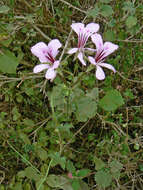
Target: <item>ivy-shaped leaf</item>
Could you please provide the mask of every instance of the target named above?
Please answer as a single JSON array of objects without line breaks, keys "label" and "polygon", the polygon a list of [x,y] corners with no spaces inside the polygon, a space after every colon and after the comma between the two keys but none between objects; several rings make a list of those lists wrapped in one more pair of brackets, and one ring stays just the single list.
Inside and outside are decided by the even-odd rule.
[{"label": "ivy-shaped leaf", "polygon": [[124,101],[119,91],[115,90],[112,90],[108,91],[106,95],[99,101],[99,106],[103,108],[104,110],[109,111],[115,111],[116,109],[124,104]]}]

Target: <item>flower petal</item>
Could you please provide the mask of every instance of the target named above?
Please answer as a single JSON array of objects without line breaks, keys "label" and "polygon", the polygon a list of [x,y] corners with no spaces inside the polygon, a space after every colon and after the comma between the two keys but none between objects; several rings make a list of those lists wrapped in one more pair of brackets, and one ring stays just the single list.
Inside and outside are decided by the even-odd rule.
[{"label": "flower petal", "polygon": [[53,80],[56,76],[56,71],[54,69],[50,68],[51,69],[48,69],[45,75],[45,78],[49,80],[53,81]]},{"label": "flower petal", "polygon": [[96,71],[96,78],[99,80],[104,80],[105,78],[105,74],[103,70],[100,66],[96,66],[97,70]]},{"label": "flower petal", "polygon": [[103,49],[103,42],[102,38],[100,34],[95,34],[91,36],[92,42],[96,45],[97,51],[97,52],[101,52]]},{"label": "flower petal", "polygon": [[84,29],[84,24],[82,23],[73,23],[71,26],[72,30],[73,29],[78,35],[80,31]]},{"label": "flower petal", "polygon": [[35,45],[31,47],[31,51],[34,55],[38,57],[41,63],[48,62],[48,60],[45,56],[43,52],[48,50],[48,46],[43,42],[40,42]]},{"label": "flower petal", "polygon": [[35,66],[33,70],[34,73],[38,73],[44,70],[49,68],[50,66],[47,64],[40,64],[36,66]]},{"label": "flower petal", "polygon": [[99,24],[94,23],[90,23],[88,24],[87,24],[85,28],[87,29],[85,30],[90,30],[88,31],[92,33],[92,34],[97,32],[99,29]]},{"label": "flower petal", "polygon": [[73,54],[77,52],[78,48],[74,48],[70,49],[67,53],[69,54]]},{"label": "flower petal", "polygon": [[48,45],[48,51],[53,57],[54,58],[55,58],[59,51],[58,50],[62,45],[58,39],[54,39],[50,41]]},{"label": "flower petal", "polygon": [[86,66],[86,63],[83,58],[83,54],[84,53],[80,52],[77,57],[78,57],[78,58],[83,65]]},{"label": "flower petal", "polygon": [[88,57],[88,58],[91,64],[96,65],[95,59],[93,57],[89,56]]},{"label": "flower petal", "polygon": [[92,52],[96,52],[97,50],[96,49],[88,48],[84,48],[84,50],[87,50]]},{"label": "flower petal", "polygon": [[112,53],[116,50],[118,49],[118,45],[114,44],[110,42],[105,42],[104,45],[104,53],[105,51],[104,57],[105,57]]},{"label": "flower petal", "polygon": [[110,64],[104,63],[100,63],[99,66],[107,68],[111,70],[115,73],[116,71],[114,67]]},{"label": "flower petal", "polygon": [[52,69],[55,69],[59,67],[60,62],[59,61],[55,61],[52,67]]}]

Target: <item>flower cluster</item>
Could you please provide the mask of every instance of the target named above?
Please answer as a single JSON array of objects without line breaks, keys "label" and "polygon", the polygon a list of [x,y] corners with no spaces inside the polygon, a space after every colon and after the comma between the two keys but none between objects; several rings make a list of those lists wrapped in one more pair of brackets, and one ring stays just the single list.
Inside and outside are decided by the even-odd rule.
[{"label": "flower cluster", "polygon": [[[111,70],[115,73],[116,72],[115,68],[111,65],[105,62],[106,57],[113,52],[118,49],[118,45],[116,45],[110,42],[105,42],[104,44],[101,35],[97,33],[99,29],[99,25],[95,23],[91,23],[86,25],[86,26],[82,23],[73,23],[71,26],[72,30],[74,30],[78,36],[78,42],[77,47],[71,49],[66,53],[71,54],[77,53],[76,54],[76,56],[83,65],[86,66],[86,62],[84,58],[86,50],[87,50],[91,51],[96,53],[94,57],[88,55],[88,59],[90,63],[96,66],[96,77],[98,80],[102,80],[105,78],[105,74],[102,68],[103,67],[107,68]],[[36,73],[40,72],[46,69],[47,69],[45,76],[45,78],[50,80],[53,81],[53,80],[56,76],[56,70],[60,64],[59,60],[55,59],[59,51],[58,50],[62,45],[58,39],[55,39],[50,41],[48,45],[47,46],[44,42],[40,42],[35,45],[31,48],[31,52],[36,56],[38,57],[41,63],[41,64],[35,66],[33,72]],[[87,48],[85,47],[87,42],[90,37],[92,41],[95,45],[96,49]]]}]

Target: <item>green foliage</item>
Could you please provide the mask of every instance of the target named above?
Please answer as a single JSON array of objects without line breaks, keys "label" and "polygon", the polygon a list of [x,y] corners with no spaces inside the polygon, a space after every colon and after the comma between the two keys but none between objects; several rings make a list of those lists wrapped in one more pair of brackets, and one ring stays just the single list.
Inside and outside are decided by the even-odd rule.
[{"label": "green foliage", "polygon": [[49,186],[55,188],[59,188],[63,190],[73,190],[71,185],[67,178],[66,177],[53,175],[49,175],[47,179],[47,182]]},{"label": "green foliage", "polygon": [[3,6],[0,7],[0,14],[7,14],[10,9],[8,6],[3,5]]},{"label": "green foliage", "polygon": [[75,101],[76,109],[76,114],[75,112],[77,120],[80,121],[84,122],[87,121],[88,118],[93,118],[91,117],[95,116],[97,108],[97,106],[96,102],[91,99],[93,98],[87,97],[83,97],[79,98],[79,99]]},{"label": "green foliage", "polygon": [[90,172],[90,170],[88,169],[82,169],[78,171],[77,176],[80,177],[86,177]]},{"label": "green foliage", "polygon": [[111,16],[114,12],[111,6],[109,5],[102,5],[101,8],[100,12],[101,10],[101,15],[106,17]]},{"label": "green foliage", "polygon": [[126,21],[126,24],[128,28],[130,28],[136,25],[137,23],[137,18],[134,16],[129,16]]},{"label": "green foliage", "polygon": [[52,166],[55,166],[59,164],[62,168],[64,170],[66,166],[66,158],[65,157],[61,157],[59,153],[57,151],[56,153],[50,154],[50,157],[53,159]]},{"label": "green foliage", "polygon": [[100,170],[100,169],[104,168],[105,164],[102,160],[96,157],[94,158],[95,168],[96,170]]},{"label": "green foliage", "polygon": [[120,93],[121,92],[119,92],[116,90],[111,90],[106,93],[106,94],[99,102],[100,108],[101,106],[104,110],[109,111],[115,111],[116,109],[124,104],[124,101]]},{"label": "green foliage", "polygon": [[95,176],[95,180],[98,185],[103,188],[109,187],[110,186],[112,181],[112,177],[110,173],[107,171],[101,171],[103,170],[96,172]]},{"label": "green foliage", "polygon": [[134,14],[135,12],[135,10],[134,3],[129,1],[127,1],[123,3],[123,9],[124,11],[128,11],[130,14]]},{"label": "green foliage", "polygon": [[97,5],[96,7],[95,5],[95,7],[87,12],[87,16],[95,18],[98,16],[100,10]]},{"label": "green foliage", "polygon": [[32,167],[27,167],[24,171],[25,176],[30,179],[33,180],[38,181],[36,180],[40,179],[41,176],[38,174],[37,173]]},{"label": "green foliage", "polygon": [[7,51],[5,53],[0,55],[0,70],[5,73],[9,73],[11,74],[16,73],[16,69],[19,63],[18,58],[14,57],[16,56],[12,53],[13,52]]},{"label": "green foliage", "polygon": [[115,32],[110,30],[107,30],[104,34],[105,39],[108,41],[114,41],[116,38]]},{"label": "green foliage", "polygon": [[[143,6],[141,1],[122,0],[118,1],[109,0],[89,1],[75,0],[77,1],[67,0],[68,5],[63,1],[51,1],[42,2],[34,0],[30,2],[26,0],[17,3],[13,0],[1,0],[0,5],[0,98],[0,161],[1,165],[0,174],[0,189],[5,190],[29,190],[33,189],[42,190],[87,190],[95,188],[104,190],[121,188],[126,189],[130,188],[142,189],[142,183],[141,174],[143,170],[142,159],[142,134],[143,116],[142,101],[143,96],[142,89],[142,80],[143,82],[142,69],[143,56],[142,47],[142,18]],[[83,67],[78,60],[74,61],[73,56],[67,56],[67,52],[70,47],[76,47],[77,42],[77,38],[76,34],[72,33],[68,41],[67,49],[63,49],[71,28],[70,27],[72,21],[88,23],[95,22],[100,24],[100,29],[99,33],[102,33],[104,41],[112,41],[119,46],[118,51],[110,55],[106,62],[113,65],[117,71],[116,75],[107,72],[106,79],[102,81],[98,81],[95,76],[95,67],[90,65],[87,60],[87,67]],[[33,74],[33,67],[40,62],[31,54],[30,49],[34,44],[40,41],[47,43],[49,38],[54,39],[59,39],[63,45],[61,49],[66,51],[61,62],[56,79],[53,82],[45,81],[44,76],[44,72],[39,74]],[[86,47],[95,48],[95,45],[89,39]],[[94,52],[90,52],[91,56],[94,56]],[[60,59],[57,55],[56,60]],[[85,56],[88,54],[85,50]]]}]

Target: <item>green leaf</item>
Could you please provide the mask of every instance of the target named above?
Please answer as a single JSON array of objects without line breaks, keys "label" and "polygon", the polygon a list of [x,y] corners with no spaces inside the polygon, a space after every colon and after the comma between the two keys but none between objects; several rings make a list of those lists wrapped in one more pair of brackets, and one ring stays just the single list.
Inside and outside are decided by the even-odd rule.
[{"label": "green leaf", "polygon": [[46,161],[48,157],[48,156],[47,152],[43,149],[44,148],[38,147],[36,151],[38,155],[41,160]]},{"label": "green leaf", "polygon": [[88,94],[87,92],[86,96],[91,98],[96,101],[98,100],[99,92],[98,93],[98,88],[93,88],[92,90],[88,91]]},{"label": "green leaf", "polygon": [[112,177],[116,179],[119,179],[120,175],[120,171],[123,167],[123,165],[119,162],[117,160],[113,160],[115,161],[112,161],[109,165],[111,169],[110,170],[112,174]]},{"label": "green leaf", "polygon": [[79,180],[80,185],[80,189],[78,190],[89,190],[89,188],[87,184],[87,182],[86,184],[83,180]]},{"label": "green leaf", "polygon": [[[30,183],[26,183],[25,185],[24,183],[24,190],[31,190],[31,186]],[[40,190],[42,190],[41,188]]]},{"label": "green leaf", "polygon": [[95,101],[94,101],[89,97],[82,97],[78,99],[78,101],[77,99],[75,103],[77,108],[76,111],[76,117],[78,121],[84,122],[88,120],[88,118],[91,118],[96,115],[97,105]]},{"label": "green leaf", "polygon": [[[42,184],[41,183],[43,179],[42,178],[36,181],[36,188],[37,190],[40,185],[40,190],[44,190],[44,185]],[[47,189],[46,188],[46,190],[47,190]]]},{"label": "green leaf", "polygon": [[25,172],[25,176],[30,179],[33,180],[37,181],[38,180],[40,179],[40,175],[38,174],[37,173],[32,167],[28,167],[23,171]]},{"label": "green leaf", "polygon": [[90,16],[94,18],[96,18],[97,17],[99,13],[99,9],[98,6],[94,6],[96,7],[92,9],[87,12],[87,16],[90,17]]},{"label": "green leaf", "polygon": [[21,170],[23,171],[19,171],[17,175],[18,175],[19,178],[24,178],[25,176],[25,171]]},{"label": "green leaf", "polygon": [[22,184],[19,182],[18,182],[14,185],[13,190],[18,190],[22,189]]},{"label": "green leaf", "polygon": [[56,85],[58,86],[54,86],[52,91],[51,94],[50,92],[48,96],[53,107],[57,107],[58,110],[62,110],[64,109],[65,101],[65,97],[67,94],[66,95],[67,90],[65,86],[63,85]]},{"label": "green leaf", "polygon": [[11,9],[7,6],[4,5],[0,7],[0,14],[3,14],[1,13],[5,14]]},{"label": "green leaf", "polygon": [[101,15],[105,17],[111,16],[114,12],[111,6],[109,5],[102,5],[100,11]]},{"label": "green leaf", "polygon": [[100,170],[100,169],[104,168],[105,164],[102,160],[96,157],[94,158],[95,166],[96,170]]},{"label": "green leaf", "polygon": [[134,3],[133,3],[129,1],[125,2],[123,4],[123,9],[124,11],[128,11],[130,14],[134,14],[136,10],[134,6]]},{"label": "green leaf", "polygon": [[137,18],[134,16],[129,16],[126,21],[126,26],[129,28],[131,28],[137,24]]},{"label": "green leaf", "polygon": [[65,157],[61,157],[59,153],[60,152],[55,152],[57,153],[50,154],[50,157],[53,159],[52,166],[55,166],[59,164],[63,169],[64,171],[66,164],[66,158]]},{"label": "green leaf", "polygon": [[127,89],[124,93],[125,96],[130,99],[134,99],[135,97],[131,90],[132,89]]},{"label": "green leaf", "polygon": [[76,170],[74,166],[72,161],[68,160],[66,164],[66,168],[69,172],[74,173],[76,172]]},{"label": "green leaf", "polygon": [[115,111],[116,109],[124,104],[124,101],[120,93],[121,92],[119,92],[116,90],[112,90],[108,91],[106,95],[99,101],[99,106],[103,108],[104,110],[109,111]]},{"label": "green leaf", "polygon": [[19,63],[18,60],[12,52],[8,51],[6,51],[5,54],[0,55],[0,70],[5,73],[9,73],[11,74],[16,73],[16,69]]},{"label": "green leaf", "polygon": [[109,164],[109,165],[111,169],[111,172],[116,172],[122,169],[123,167],[123,166],[119,161],[115,160],[113,161]]},{"label": "green leaf", "polygon": [[104,37],[106,41],[114,41],[116,37],[115,36],[115,32],[110,30],[108,30],[104,33]]},{"label": "green leaf", "polygon": [[77,176],[80,177],[85,177],[89,174],[91,170],[87,169],[82,169],[78,171]]},{"label": "green leaf", "polygon": [[73,189],[70,182],[69,183],[69,179],[62,176],[50,175],[47,177],[47,182],[50,187],[55,188],[59,188],[63,190],[73,190]]},{"label": "green leaf", "polygon": [[80,190],[80,184],[78,179],[74,179],[72,183],[72,188],[75,190]]},{"label": "green leaf", "polygon": [[23,141],[25,144],[31,144],[31,143],[27,135],[21,132],[20,131],[19,136]]},{"label": "green leaf", "polygon": [[112,177],[110,173],[108,172],[102,171],[98,171],[95,175],[95,180],[98,185],[103,188],[105,188],[111,185],[112,179]]}]

